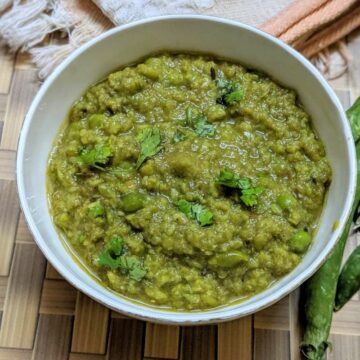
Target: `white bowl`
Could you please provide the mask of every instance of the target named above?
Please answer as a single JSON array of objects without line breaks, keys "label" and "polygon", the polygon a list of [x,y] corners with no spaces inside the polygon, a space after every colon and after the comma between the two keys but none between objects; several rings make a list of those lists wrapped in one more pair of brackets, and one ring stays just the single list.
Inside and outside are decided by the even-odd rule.
[{"label": "white bowl", "polygon": [[[21,205],[30,228],[40,249],[57,270],[72,284],[87,295],[114,310],[143,319],[163,323],[194,324],[224,321],[253,313],[277,301],[297,287],[314,273],[332,249],[341,234],[350,211],[354,196],[356,177],[355,151],[350,128],[340,102],[328,84],[310,62],[290,47],[273,37],[252,27],[233,21],[205,16],[167,16],[153,18],[112,29],[89,42],[70,55],[52,74],[45,82],[36,96],[25,119],[19,142],[17,158],[17,182]],[[55,137],[72,104],[89,86],[121,66],[133,63],[145,56],[162,50],[189,51],[208,53],[227,58],[266,72],[283,85],[296,90],[307,111],[312,117],[314,126],[325,144],[327,155],[333,169],[333,178],[318,230],[311,247],[299,265],[289,274],[268,289],[242,303],[206,311],[192,312],[174,312],[144,306],[129,301],[98,284],[74,262],[59,237],[49,214],[45,185],[47,160]],[[332,224],[338,220],[338,227],[333,231]]]}]

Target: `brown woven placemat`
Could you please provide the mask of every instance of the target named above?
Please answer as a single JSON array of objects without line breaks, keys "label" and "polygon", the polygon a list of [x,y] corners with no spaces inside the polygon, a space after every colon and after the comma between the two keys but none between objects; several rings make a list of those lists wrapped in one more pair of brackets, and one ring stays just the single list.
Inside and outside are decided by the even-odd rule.
[{"label": "brown woven placemat", "polygon": [[[224,324],[195,327],[174,327],[152,324],[128,318],[111,311],[95,302],[72,287],[48,264],[34,242],[19,208],[15,180],[15,158],[18,135],[27,109],[39,86],[35,70],[24,55],[10,55],[4,46],[0,51],[0,272],[0,360],[140,360],[172,359],[195,360],[292,360],[299,359],[298,345],[300,337],[299,292],[295,291],[275,305],[254,315]],[[360,297],[357,293],[351,302],[335,316],[332,329],[333,351],[327,359],[340,360],[360,360]],[[360,31],[352,36],[349,46],[356,60],[352,63],[348,72],[340,79],[332,83],[346,108],[360,93]],[[359,241],[353,238],[348,243],[347,254]]]}]

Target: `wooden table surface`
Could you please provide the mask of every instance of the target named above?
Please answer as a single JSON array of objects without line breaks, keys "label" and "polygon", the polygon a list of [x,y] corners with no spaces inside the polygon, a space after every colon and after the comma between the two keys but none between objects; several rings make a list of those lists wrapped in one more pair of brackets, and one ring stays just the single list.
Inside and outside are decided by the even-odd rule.
[{"label": "wooden table surface", "polygon": [[[298,348],[300,339],[299,298],[298,290],[271,307],[254,315],[223,324],[197,327],[172,327],[152,324],[124,317],[98,304],[69,285],[46,261],[34,242],[19,208],[15,179],[15,159],[18,135],[26,112],[39,86],[35,69],[24,54],[10,54],[4,46],[0,50],[0,275],[0,360],[140,360],[172,359],[195,360],[275,360],[300,359]],[[331,334],[333,350],[328,356],[328,360],[360,360],[360,298],[357,294],[334,318]],[[360,30],[347,39],[353,58],[348,70],[341,78],[331,82],[344,106],[348,107],[360,93]],[[360,241],[353,236],[348,243],[346,253],[350,252]],[[334,62],[341,61],[335,55]]]}]

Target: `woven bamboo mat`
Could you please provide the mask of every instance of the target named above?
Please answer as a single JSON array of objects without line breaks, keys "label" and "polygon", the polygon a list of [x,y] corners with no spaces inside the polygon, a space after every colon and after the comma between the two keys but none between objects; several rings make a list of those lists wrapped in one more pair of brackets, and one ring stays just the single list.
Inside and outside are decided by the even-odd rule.
[{"label": "woven bamboo mat", "polygon": [[[299,295],[297,290],[273,306],[252,316],[220,325],[181,328],[152,324],[124,317],[98,304],[69,285],[46,261],[34,242],[19,208],[15,180],[15,158],[18,135],[27,109],[39,86],[35,71],[25,55],[10,55],[5,47],[0,48],[0,272],[0,360],[146,360],[171,359],[194,360],[294,360],[299,359],[298,347],[300,338]],[[331,333],[333,352],[328,355],[328,360],[360,360],[360,297],[358,293],[343,310],[335,316]],[[332,84],[346,108],[360,93],[360,31],[347,39],[354,58],[347,73]],[[348,243],[347,254],[360,242],[353,238]]]}]

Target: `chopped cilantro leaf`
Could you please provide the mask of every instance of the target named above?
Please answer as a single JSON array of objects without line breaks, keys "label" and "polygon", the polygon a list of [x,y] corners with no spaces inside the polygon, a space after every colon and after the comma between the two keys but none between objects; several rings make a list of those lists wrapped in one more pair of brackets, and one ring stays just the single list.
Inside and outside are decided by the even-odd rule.
[{"label": "chopped cilantro leaf", "polygon": [[208,209],[202,205],[200,204],[195,204],[187,201],[183,199],[181,199],[176,204],[180,211],[184,213],[189,219],[195,220],[202,226],[211,225],[213,222],[213,213]]},{"label": "chopped cilantro leaf", "polygon": [[173,141],[174,143],[178,143],[184,141],[186,139],[186,135],[183,133],[179,131],[178,131],[174,134]]},{"label": "chopped cilantro leaf", "polygon": [[197,135],[201,137],[210,136],[214,136],[215,134],[215,126],[209,123],[208,124],[207,118],[203,115],[201,115],[194,117],[192,112],[192,108],[188,107],[186,110],[186,124],[194,130]]},{"label": "chopped cilantro leaf", "polygon": [[231,105],[241,100],[244,96],[244,91],[241,87],[239,83],[234,81],[229,81],[223,78],[221,79],[217,79],[216,82],[219,91],[219,95],[216,101],[220,104],[225,105]]},{"label": "chopped cilantro leaf", "polygon": [[206,117],[200,117],[194,120],[194,124],[193,126],[196,133],[198,135],[201,137],[210,136],[214,136],[215,132],[215,126],[207,122],[207,121]]},{"label": "chopped cilantro leaf", "polygon": [[141,262],[140,261],[137,257],[133,256],[122,256],[121,259],[121,264],[120,271],[125,274],[128,274],[130,278],[135,279],[133,280],[140,281],[145,276],[146,272],[146,271],[142,266]]},{"label": "chopped cilantro leaf", "polygon": [[149,127],[142,130],[138,137],[140,144],[140,154],[136,166],[137,169],[149,158],[157,154],[162,148],[161,144],[161,140],[160,129],[156,128]]},{"label": "chopped cilantro leaf", "polygon": [[251,180],[248,178],[240,178],[238,181],[238,186],[242,191],[243,189],[243,191],[251,188]]},{"label": "chopped cilantro leaf", "polygon": [[105,250],[99,254],[98,261],[98,265],[106,267],[108,267],[113,270],[116,270],[118,267],[118,261],[117,259],[112,257],[109,251]]},{"label": "chopped cilantro leaf", "polygon": [[99,254],[98,263],[101,266],[106,266],[113,270],[114,270],[118,268],[118,262],[117,257],[121,256],[124,252],[124,239],[118,236],[113,236],[105,247],[103,251]]},{"label": "chopped cilantro leaf", "polygon": [[227,80],[223,78],[220,78],[216,79],[216,84],[219,90],[222,91],[228,90],[230,82],[230,81]]},{"label": "chopped cilantro leaf", "polygon": [[144,278],[146,274],[146,270],[140,266],[135,266],[137,267],[133,267],[129,272],[129,277],[133,279],[133,280],[140,281]]},{"label": "chopped cilantro leaf", "polygon": [[233,188],[238,188],[239,186],[240,177],[232,171],[228,169],[222,169],[216,181],[218,184]]},{"label": "chopped cilantro leaf", "polygon": [[147,273],[138,257],[135,256],[125,255],[125,250],[124,241],[121,237],[115,236],[110,241],[106,246],[104,250],[99,254],[98,259],[98,265],[101,266],[110,268],[112,270],[119,270],[122,274],[127,275],[133,280],[138,281],[142,280]]},{"label": "chopped cilantro leaf", "polygon": [[241,100],[244,96],[244,92],[243,89],[239,89],[232,92],[231,92],[225,96],[225,100],[226,104],[230,105]]},{"label": "chopped cilantro leaf", "polygon": [[118,236],[113,236],[115,237],[112,237],[108,245],[107,249],[113,253],[114,255],[119,256],[123,254],[124,250],[124,239]]},{"label": "chopped cilantro leaf", "polygon": [[254,188],[243,189],[240,198],[246,206],[252,206],[257,205],[258,201],[258,195],[260,195],[264,190],[264,188],[260,187],[252,187]]},{"label": "chopped cilantro leaf", "polygon": [[178,204],[176,204],[180,211],[184,213],[188,218],[193,218],[192,211],[192,204],[189,202],[183,199],[180,200],[176,203]]},{"label": "chopped cilantro leaf", "polygon": [[101,144],[97,144],[92,148],[86,148],[81,151],[78,159],[79,163],[85,166],[98,169],[103,171],[105,166],[109,164],[112,156],[113,156],[111,148],[109,146]]},{"label": "chopped cilantro leaf", "polygon": [[257,205],[258,201],[258,196],[265,190],[261,187],[253,187],[250,179],[246,177],[242,178],[231,170],[229,169],[223,169],[216,180],[216,184],[217,183],[224,186],[240,190],[241,194],[240,198],[243,203],[247,206],[251,207],[252,206]]},{"label": "chopped cilantro leaf", "polygon": [[94,202],[89,204],[88,208],[88,212],[90,216],[94,218],[102,216],[105,212],[105,210],[103,206],[100,201],[101,200],[98,200]]},{"label": "chopped cilantro leaf", "polygon": [[205,207],[204,206],[199,204],[196,204],[192,206],[192,211],[194,214],[196,219],[201,226],[211,225],[213,222],[213,213]]}]

